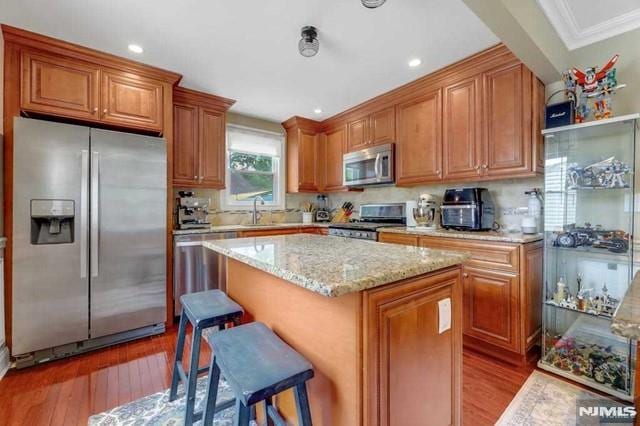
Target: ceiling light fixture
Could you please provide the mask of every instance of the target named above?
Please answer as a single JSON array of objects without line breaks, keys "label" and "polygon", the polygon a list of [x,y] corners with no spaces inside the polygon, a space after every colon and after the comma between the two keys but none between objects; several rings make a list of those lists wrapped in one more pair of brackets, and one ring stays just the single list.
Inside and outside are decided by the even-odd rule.
[{"label": "ceiling light fixture", "polygon": [[307,57],[311,57],[316,55],[319,49],[319,42],[317,38],[317,29],[312,26],[303,26],[301,32],[301,38],[298,45],[299,51],[301,55]]},{"label": "ceiling light fixture", "polygon": [[136,44],[129,44],[128,46],[128,50],[134,53],[139,54],[143,53],[144,51],[144,49],[140,46]]},{"label": "ceiling light fixture", "polygon": [[320,108],[315,108],[314,111],[315,114],[320,114],[324,111]]},{"label": "ceiling light fixture", "polygon": [[422,62],[421,59],[417,58],[416,58],[409,60],[408,65],[411,67],[415,67],[419,66]]},{"label": "ceiling light fixture", "polygon": [[371,9],[376,8],[377,8],[383,5],[386,1],[387,0],[361,0],[364,7]]}]

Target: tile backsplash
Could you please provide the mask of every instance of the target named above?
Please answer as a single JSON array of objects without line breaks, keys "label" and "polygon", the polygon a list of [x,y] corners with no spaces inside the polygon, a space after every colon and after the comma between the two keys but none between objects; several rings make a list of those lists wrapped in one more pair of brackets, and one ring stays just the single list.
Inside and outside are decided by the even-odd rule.
[{"label": "tile backsplash", "polygon": [[[434,196],[440,203],[446,188],[478,186],[489,188],[497,207],[497,221],[503,228],[510,229],[519,228],[522,217],[527,213],[527,203],[528,197],[524,192],[533,188],[542,188],[544,183],[542,176],[532,178],[473,183],[467,183],[463,185],[427,185],[411,187],[397,187],[393,186],[369,188],[361,192],[345,192],[328,194],[329,201],[332,208],[338,208],[347,201],[354,203],[356,218],[360,204],[382,202],[405,202],[409,200],[417,200],[420,194],[428,193]],[[251,211],[230,211],[220,210],[219,190],[213,190],[195,189],[196,196],[207,197],[211,200],[209,220],[213,225],[247,224],[251,222]],[[302,218],[301,207],[303,203],[316,201],[316,194],[286,194],[286,209],[262,212],[262,222],[301,222]],[[179,189],[175,188],[175,197]]]},{"label": "tile backsplash", "polygon": [[534,188],[542,188],[545,180],[541,176],[531,178],[458,184],[424,185],[412,187],[394,187],[396,186],[369,188],[362,192],[350,192],[329,194],[330,203],[334,207],[338,207],[347,201],[351,201],[355,206],[356,213],[360,204],[380,202],[405,202],[409,200],[417,200],[420,194],[428,193],[434,196],[440,204],[445,191],[449,188],[478,186],[488,188],[493,198],[497,208],[497,221],[503,228],[512,229],[516,226],[519,230],[521,219],[527,212],[528,197],[524,192]]}]

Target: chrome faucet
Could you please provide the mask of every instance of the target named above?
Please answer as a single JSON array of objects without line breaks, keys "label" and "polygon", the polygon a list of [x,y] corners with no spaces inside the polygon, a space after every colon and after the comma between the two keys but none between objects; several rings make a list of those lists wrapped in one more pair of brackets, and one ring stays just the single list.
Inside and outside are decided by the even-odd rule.
[{"label": "chrome faucet", "polygon": [[253,202],[252,223],[253,225],[257,225],[261,217],[261,213],[258,212],[257,207],[257,202],[259,198],[261,205],[265,206],[265,203],[264,199],[260,196],[255,196]]}]

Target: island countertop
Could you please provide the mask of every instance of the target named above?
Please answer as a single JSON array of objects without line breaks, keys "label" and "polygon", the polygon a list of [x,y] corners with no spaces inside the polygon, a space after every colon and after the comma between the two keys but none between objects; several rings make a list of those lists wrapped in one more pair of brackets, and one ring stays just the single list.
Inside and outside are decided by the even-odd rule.
[{"label": "island countertop", "polygon": [[383,243],[339,237],[302,234],[273,236],[209,241],[203,242],[203,246],[229,257],[271,274],[299,286],[328,297],[335,297],[376,287],[414,277],[465,262],[469,256],[465,253]]},{"label": "island countertop", "polygon": [[611,324],[611,328],[612,332],[623,337],[633,339],[640,339],[640,272],[638,272],[622,300],[620,305],[616,311]]}]

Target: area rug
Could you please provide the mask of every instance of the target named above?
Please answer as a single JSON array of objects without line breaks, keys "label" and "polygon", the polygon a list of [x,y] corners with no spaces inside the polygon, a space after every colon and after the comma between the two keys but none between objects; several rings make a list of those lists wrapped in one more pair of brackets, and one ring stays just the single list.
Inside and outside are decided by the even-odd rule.
[{"label": "area rug", "polygon": [[[142,398],[104,412],[89,417],[88,426],[175,426],[184,424],[184,416],[185,404],[184,389],[181,384],[178,389],[179,398],[172,402],[169,401],[169,389]],[[235,412],[234,406],[215,414],[214,426],[232,426]],[[196,390],[196,411],[203,409],[206,392],[207,376],[198,379]],[[227,383],[221,380],[218,396],[218,403],[231,399],[233,395]],[[202,424],[199,420],[196,425]]]},{"label": "area rug", "polygon": [[556,425],[560,426],[581,424],[579,425],[600,424],[598,418],[576,420],[576,403],[581,400],[601,400],[614,401],[538,371],[534,371],[519,391],[496,424],[500,426],[547,426]]}]

